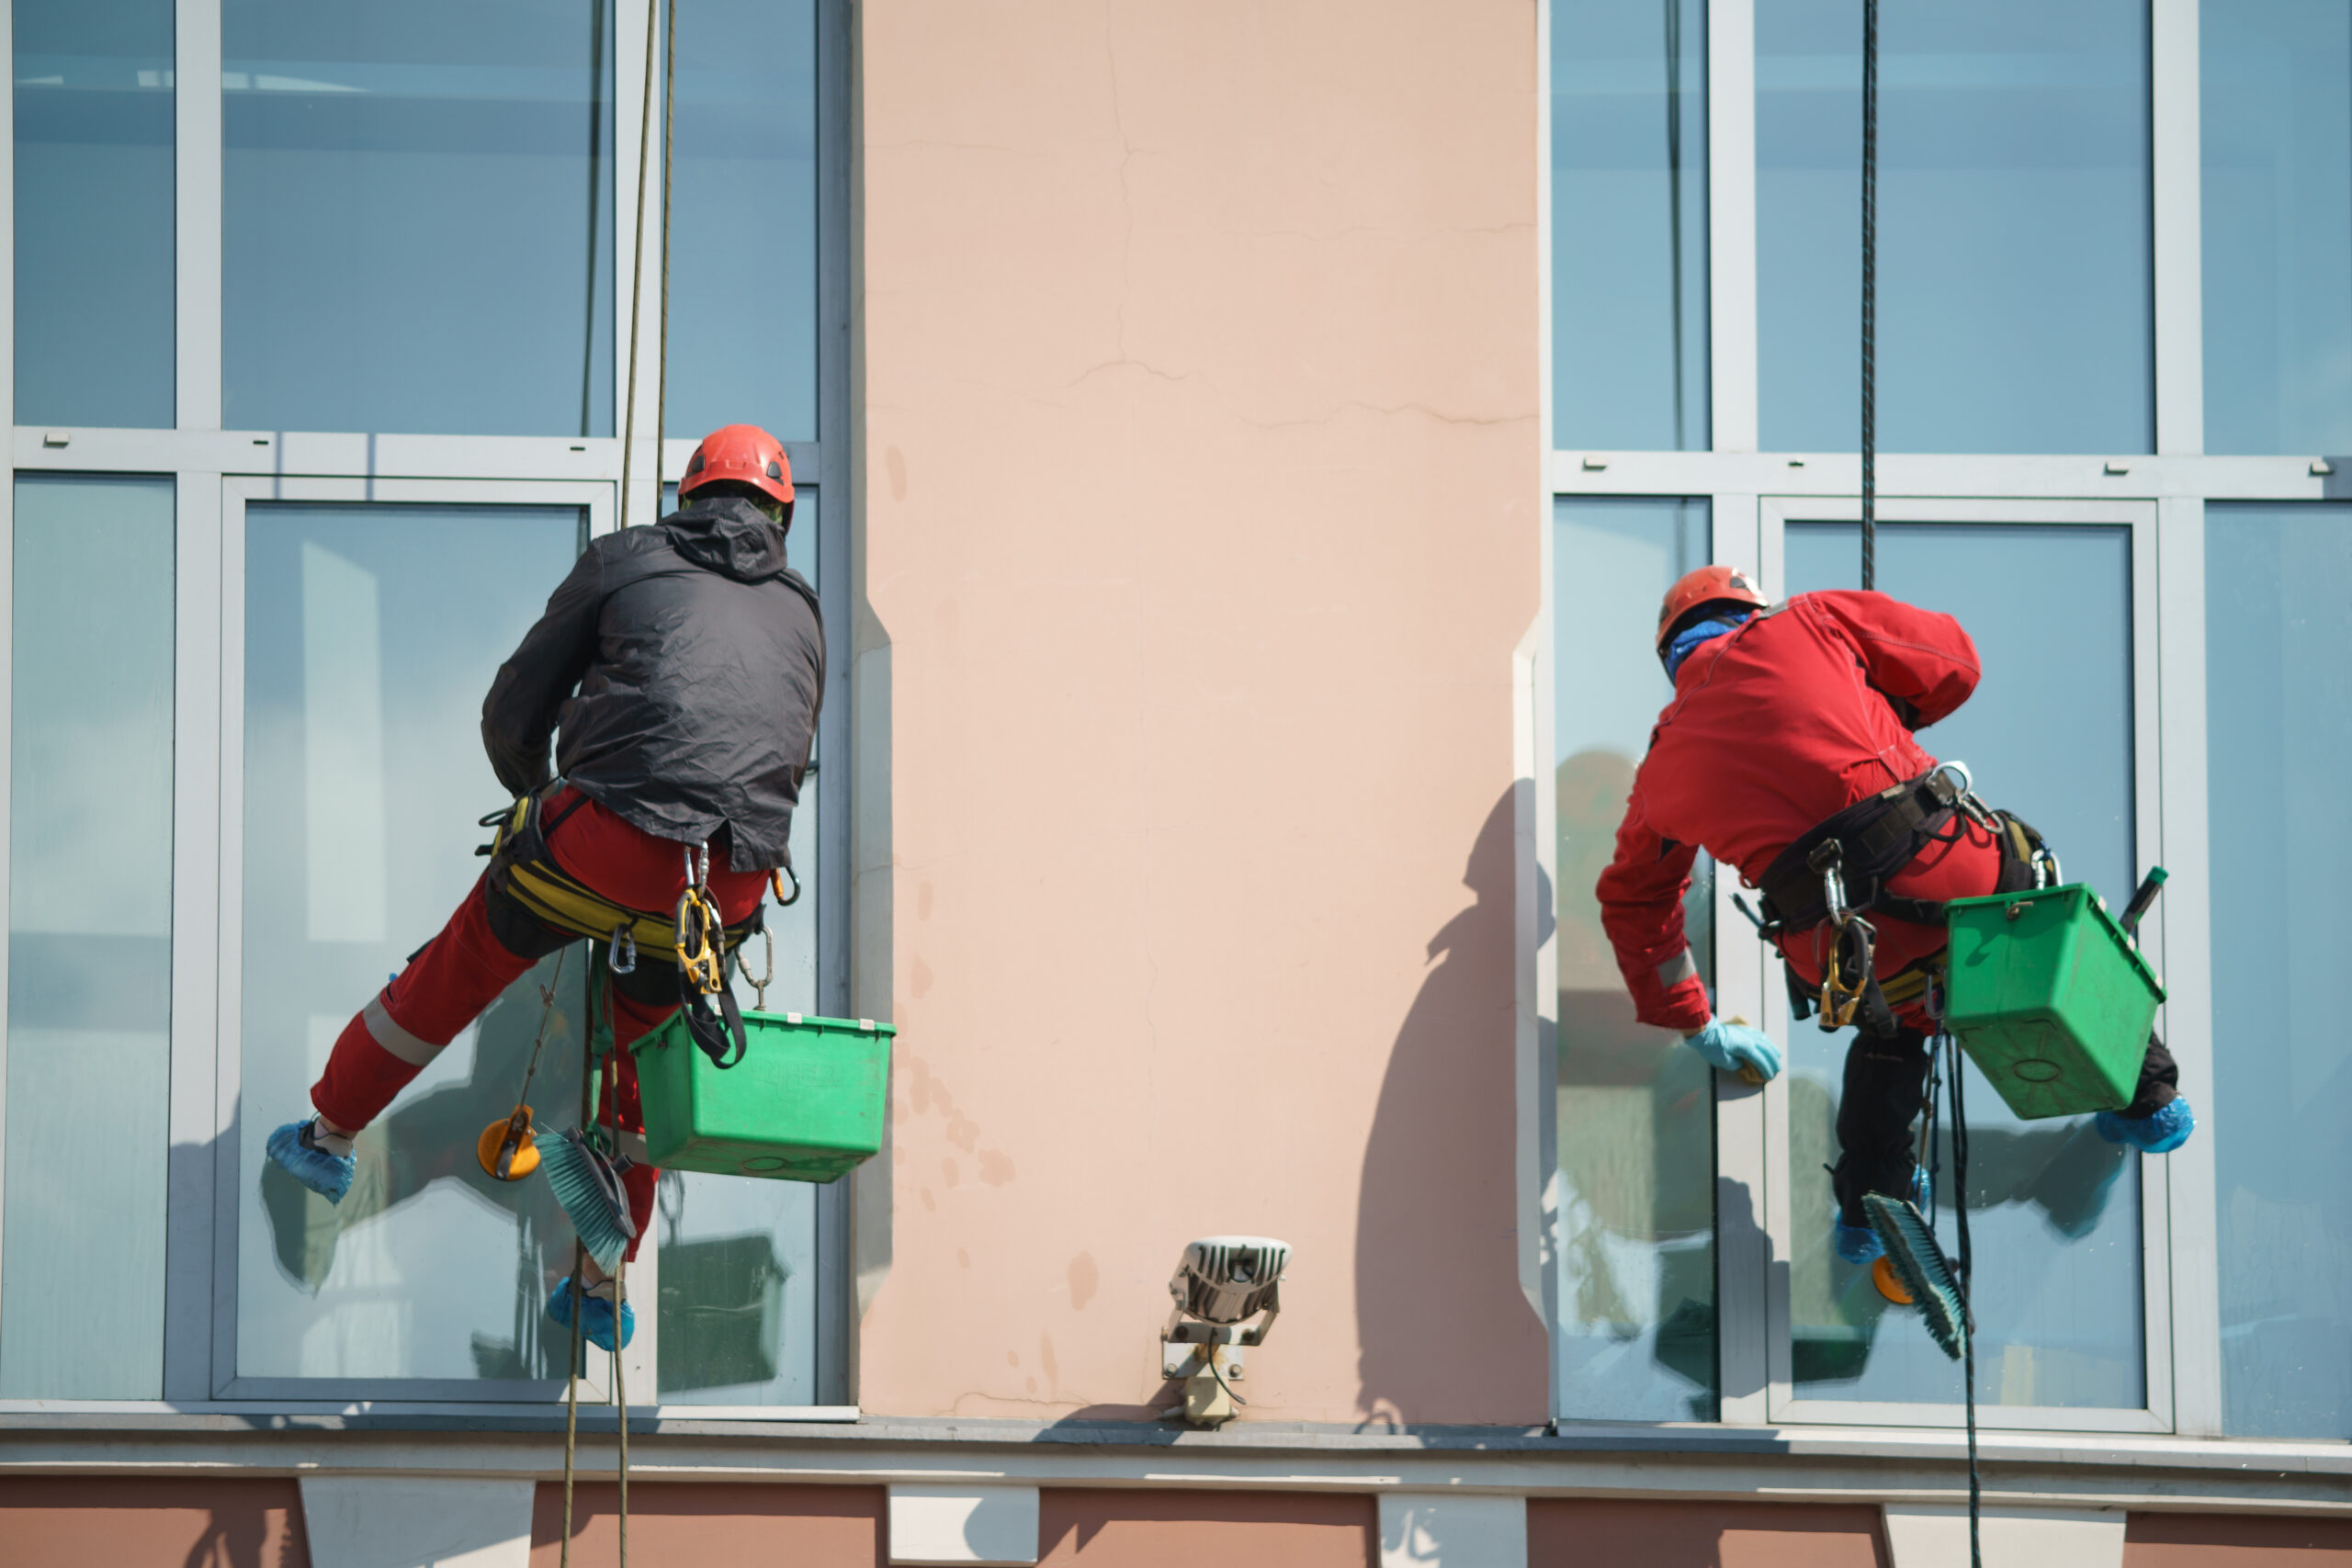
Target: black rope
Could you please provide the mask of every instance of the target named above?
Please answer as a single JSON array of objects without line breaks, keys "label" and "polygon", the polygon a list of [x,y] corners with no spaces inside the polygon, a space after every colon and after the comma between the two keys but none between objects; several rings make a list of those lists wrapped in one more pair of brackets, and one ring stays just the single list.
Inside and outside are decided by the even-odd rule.
[{"label": "black rope", "polygon": [[1978,1459],[1972,1292],[1972,1255],[1968,1210],[1968,1179],[1969,1136],[1965,1119],[1962,1065],[1956,1035],[1944,1035],[1949,1054],[1948,1091],[1950,1099],[1957,1242],[1955,1280],[1961,1294],[1966,1434],[1968,1463],[1971,1568],[1983,1568],[1979,1538],[1981,1490]]},{"label": "black rope", "polygon": [[1667,158],[1669,204],[1670,285],[1675,441],[1677,451],[1686,448],[1685,348],[1683,339],[1683,247],[1681,95],[1681,0],[1663,0],[1666,65]]},{"label": "black rope", "polygon": [[1862,89],[1863,126],[1861,175],[1861,415],[1860,444],[1861,501],[1861,588],[1868,592],[1875,587],[1875,435],[1874,422],[1876,178],[1877,147],[1878,0],[1864,0],[1863,85]]}]

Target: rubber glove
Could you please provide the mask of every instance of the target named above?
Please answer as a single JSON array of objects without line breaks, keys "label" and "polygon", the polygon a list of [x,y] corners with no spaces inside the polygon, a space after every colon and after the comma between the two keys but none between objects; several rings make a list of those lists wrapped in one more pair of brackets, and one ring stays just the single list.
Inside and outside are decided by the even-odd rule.
[{"label": "rubber glove", "polygon": [[1780,1075],[1783,1064],[1781,1049],[1761,1031],[1739,1021],[1716,1019],[1696,1032],[1685,1036],[1687,1043],[1719,1071],[1736,1072],[1745,1067],[1751,1068],[1767,1082]]}]

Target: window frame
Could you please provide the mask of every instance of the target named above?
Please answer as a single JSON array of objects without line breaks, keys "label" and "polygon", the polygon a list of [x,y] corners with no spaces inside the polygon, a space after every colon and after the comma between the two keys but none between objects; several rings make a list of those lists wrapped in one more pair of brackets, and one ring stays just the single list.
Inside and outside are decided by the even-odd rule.
[{"label": "window frame", "polygon": [[[170,429],[17,427],[12,373],[0,378],[15,471],[171,478],[175,481],[176,544],[170,1135],[163,1386],[158,1400],[0,1400],[0,1411],[286,1413],[350,1411],[544,1415],[563,1398],[560,1381],[550,1399],[458,1380],[257,1380],[234,1377],[238,1091],[236,1004],[241,935],[243,512],[252,499],[560,503],[588,507],[592,535],[619,525],[622,439],[222,430],[221,0],[175,0],[175,425]],[[818,439],[786,443],[797,482],[833,501],[817,510],[829,667],[818,752],[850,759],[850,70],[853,11],[849,0],[816,0]],[[767,1420],[852,1420],[849,1186],[819,1188],[815,1404],[669,1407],[682,1417]],[[658,0],[624,0],[616,15],[612,65],[613,376],[616,428],[626,424],[629,300],[637,248],[631,229],[647,18]],[[849,813],[852,783],[845,765],[818,770],[818,1007],[828,1015],[849,1014]],[[695,442],[661,439],[654,424],[658,324],[650,277],[639,337],[637,435],[627,516],[633,524],[657,516],[662,483],[680,478]],[[14,73],[0,121],[0,363],[14,365]],[[658,1312],[644,1312],[623,1367],[639,1409],[657,1409]],[[0,638],[0,811],[6,807],[10,651]],[[13,592],[13,484],[0,497],[0,594]],[[639,1301],[658,1301],[658,1243],[631,1269]],[[643,255],[649,272],[659,265],[659,191],[644,204]],[[0,1012],[0,1142],[6,1139],[6,1028]],[[12,11],[0,0],[0,47],[13,55]],[[663,117],[656,98],[650,154],[657,182]],[[582,1397],[605,1398],[600,1377]]]},{"label": "window frame", "polygon": [[[2162,1024],[2191,1102],[2211,1103],[2211,863],[2207,821],[2203,522],[2206,501],[2323,501],[2352,498],[2352,483],[2326,454],[2213,457],[2203,447],[2199,0],[2150,0],[2155,454],[1878,455],[1879,513],[1891,521],[2129,521],[2132,528],[2137,839],[2143,864],[2159,859],[2174,875],[2145,931],[2169,989]],[[1784,521],[1859,516],[1858,455],[1758,450],[1754,52],[1755,0],[1709,0],[1710,337],[1713,449],[1699,452],[1551,450],[1540,487],[1542,606],[1527,642],[1525,687],[1542,699],[1523,717],[1522,758],[1548,756],[1554,604],[1549,547],[1551,502],[1563,497],[1706,497],[1713,503],[1715,561],[1754,570],[1776,592]],[[1718,1422],[1728,1427],[1876,1425],[1939,1429],[1960,1423],[1959,1408],[1793,1398],[1788,1385],[1786,1108],[1785,1084],[1756,1091],[1717,1076]],[[1986,1428],[2222,1436],[2215,1147],[2211,1127],[2172,1156],[2142,1161],[2149,1408],[2138,1412],[1979,1410]],[[1533,1187],[1522,1227],[1531,1254],[1557,1248],[1556,1119],[1548,1100],[1557,1005],[1546,989],[1556,965],[1549,939],[1521,942],[1521,990],[1533,997],[1521,1084],[1544,1086],[1521,1121]],[[1718,1010],[1782,1021],[1778,980],[1760,947],[1735,942],[1717,952]],[[1539,110],[1543,430],[1551,431],[1549,124]],[[1549,832],[1529,834],[1523,887],[1548,887],[1557,872]],[[1717,882],[1717,931],[1740,931],[1732,877]],[[1540,773],[1522,770],[1539,829],[1550,821]],[[1548,0],[1538,34],[1544,105],[1549,105]],[[1549,1392],[1555,1426],[1598,1419],[1558,1408],[1556,1375]]]}]

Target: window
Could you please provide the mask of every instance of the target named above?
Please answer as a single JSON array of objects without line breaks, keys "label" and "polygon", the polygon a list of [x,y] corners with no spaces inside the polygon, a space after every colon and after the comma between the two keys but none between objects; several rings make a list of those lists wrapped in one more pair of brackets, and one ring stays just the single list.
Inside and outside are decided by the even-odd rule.
[{"label": "window", "polygon": [[[175,529],[173,490],[167,479],[23,477],[16,482],[11,614],[11,733],[5,1209],[0,1218],[0,1398],[154,1398],[161,1395],[171,1034]],[[107,1153],[93,1158],[90,1142],[101,1128]]]},{"label": "window", "polygon": [[1555,445],[1608,448],[1704,449],[1709,444],[1707,84],[1705,8],[1698,0],[1668,0],[1662,11],[1579,0],[1559,0],[1551,16]]},{"label": "window", "polygon": [[2212,866],[2212,969],[2216,1037],[2211,1127],[2217,1168],[2223,1429],[2235,1436],[2339,1438],[2352,1435],[2352,1323],[2339,1282],[2352,1276],[2352,1230],[2338,1201],[2352,1170],[2352,1150],[2334,1125],[2351,1064],[2335,985],[2347,932],[2342,899],[2348,856],[2334,829],[2335,784],[2352,750],[2352,701],[2338,653],[2352,627],[2334,575],[2352,561],[2352,505],[2211,505],[2205,535],[2206,713]]},{"label": "window", "polygon": [[2200,6],[2205,432],[2207,450],[2223,453],[2339,452],[2352,445],[2352,300],[2340,283],[2352,265],[2352,16],[2340,6],[2301,0],[2209,0]]},{"label": "window", "polygon": [[[1881,30],[1877,279],[1877,441],[1881,452],[2148,452],[2154,440],[2148,13],[2143,0],[2087,0],[2068,6],[1996,0],[1961,7],[1885,7]],[[1756,250],[1761,435],[1768,451],[1853,450],[1860,421],[1860,6],[1852,0],[1756,0]]]},{"label": "window", "polygon": [[[1589,612],[1557,623],[1556,669],[1576,674],[1557,682],[1554,720],[1559,972],[1558,1143],[1565,1246],[1559,1250],[1559,1408],[1583,1418],[1713,1419],[1715,1382],[1713,1085],[1709,1067],[1671,1032],[1638,1024],[1600,921],[1594,883],[1610,863],[1636,767],[1671,689],[1654,653],[1655,604],[1676,578],[1709,558],[1708,503],[1663,499],[1561,501],[1553,522],[1555,594],[1585,602],[1584,585],[1606,581],[1613,591],[1589,602]],[[1685,907],[1692,957],[1712,982],[1713,867],[1702,855]]]},{"label": "window", "polygon": [[174,9],[170,0],[27,0],[14,7],[16,308],[16,380],[18,420],[29,423],[167,427],[174,423],[175,321],[173,245],[175,198]]},{"label": "window", "polygon": [[[573,1238],[542,1182],[492,1183],[475,1167],[474,1139],[512,1108],[549,986],[557,998],[531,1100],[546,1129],[569,1125],[578,1100],[583,955],[545,960],[490,1008],[361,1137],[356,1189],[338,1208],[279,1180],[261,1152],[270,1131],[307,1111],[306,1090],[345,1021],[443,923],[480,872],[481,816],[503,803],[475,722],[486,687],[582,547],[621,514],[619,427],[646,25],[660,0],[605,0],[557,16],[514,1],[368,9],[351,1],[226,0],[215,39],[175,36],[171,5],[31,1],[14,11],[17,480],[0,520],[10,561],[7,1029],[0,1038],[0,1401],[273,1404],[369,1400],[527,1408],[561,1396],[566,1340],[542,1315]],[[846,683],[846,582],[816,559],[846,560],[847,508],[818,506],[847,476],[845,339],[847,6],[682,5],[670,407],[684,430],[752,420],[785,436],[802,491],[790,552],[826,598],[836,682]],[[845,1191],[673,1175],[629,1280],[639,1318],[623,1370],[634,1395],[754,1416],[846,1400]],[[775,1008],[845,1012],[844,779],[819,773],[793,825],[804,900],[773,919]],[[634,522],[684,464],[683,441],[651,471],[661,205],[648,191]],[[698,311],[720,291],[756,294],[767,335]],[[849,705],[837,690],[825,705],[818,753],[845,757]],[[745,189],[725,256],[688,237]],[[218,108],[218,143],[178,146],[175,114]],[[609,1358],[589,1354],[583,1398],[614,1393]],[[216,276],[218,313],[184,318]],[[107,1129],[104,1162],[82,1155],[92,1125]]]}]

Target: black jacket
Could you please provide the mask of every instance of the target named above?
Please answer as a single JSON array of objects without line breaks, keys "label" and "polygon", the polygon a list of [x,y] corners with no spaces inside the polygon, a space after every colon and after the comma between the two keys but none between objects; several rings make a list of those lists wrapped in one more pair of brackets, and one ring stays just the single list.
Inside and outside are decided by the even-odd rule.
[{"label": "black jacket", "polygon": [[548,738],[560,726],[557,769],[569,783],[643,830],[662,838],[698,843],[729,829],[730,865],[744,872],[787,864],[789,824],[812,744],[823,691],[826,655],[817,592],[786,564],[785,535],[747,501],[727,496],[691,503],[657,524],[597,538],[550,597],[545,613],[500,671],[482,706],[483,743],[501,784],[519,796],[548,782]]}]

